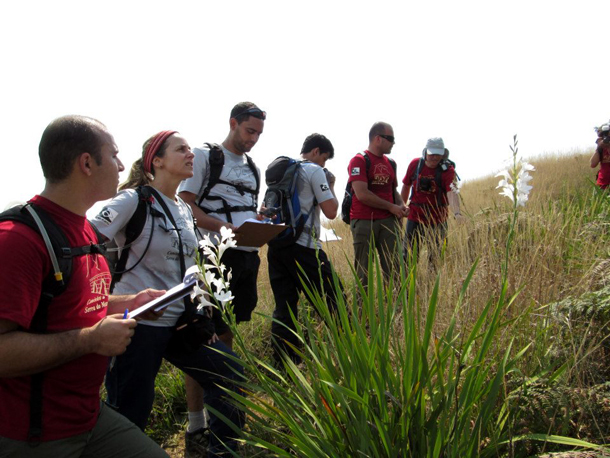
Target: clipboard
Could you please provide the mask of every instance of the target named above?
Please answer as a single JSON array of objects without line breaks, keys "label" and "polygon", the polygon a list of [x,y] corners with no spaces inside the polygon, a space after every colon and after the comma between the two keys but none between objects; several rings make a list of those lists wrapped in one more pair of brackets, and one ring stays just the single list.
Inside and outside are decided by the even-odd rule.
[{"label": "clipboard", "polygon": [[196,265],[187,269],[183,282],[170,289],[163,295],[135,309],[128,314],[129,318],[134,318],[147,310],[152,309],[157,312],[166,308],[171,304],[181,299],[190,294],[196,284],[199,271],[199,267]]},{"label": "clipboard", "polygon": [[260,247],[262,246],[286,229],[286,224],[280,224],[277,225],[255,221],[246,221],[236,229],[234,231],[237,246],[252,247]]}]

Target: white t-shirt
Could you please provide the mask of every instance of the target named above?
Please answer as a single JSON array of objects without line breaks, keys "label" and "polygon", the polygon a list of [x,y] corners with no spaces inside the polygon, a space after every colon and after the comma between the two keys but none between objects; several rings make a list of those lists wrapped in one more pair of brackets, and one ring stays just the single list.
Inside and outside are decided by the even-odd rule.
[{"label": "white t-shirt", "polygon": [[[233,153],[221,145],[224,153],[224,164],[220,176],[220,180],[235,184],[251,190],[256,190],[256,177],[248,164],[246,156]],[[225,200],[229,206],[253,206],[256,210],[248,211],[239,211],[231,212],[233,226],[239,226],[246,220],[250,218],[256,218],[257,214],[256,208],[257,204],[256,196],[248,192],[240,193],[235,187],[218,182],[210,191],[209,196],[217,196]],[[181,183],[178,192],[186,191],[196,195],[198,202],[208,184],[210,176],[210,169],[209,164],[210,150],[204,147],[192,149],[195,156],[193,169],[194,175]],[[223,208],[222,200],[211,200],[207,199],[202,202],[202,206],[212,210],[217,210]],[[226,214],[213,212],[208,214],[217,219],[224,221],[228,221]],[[245,251],[257,251],[259,248],[249,247],[235,247]],[[202,229],[202,233],[209,233],[212,240],[217,233]],[[260,171],[257,167],[257,173],[260,178]]]},{"label": "white t-shirt", "polygon": [[[120,281],[114,287],[113,294],[133,294],[148,288],[167,290],[182,282],[179,253],[179,240],[173,225],[169,218],[160,216],[153,218],[147,213],[147,218],[141,233],[131,245],[126,269],[128,269],[141,259],[151,236],[151,227],[154,223],[151,242],[141,262],[132,270],[123,274]],[[135,189],[129,189],[120,192],[109,202],[91,222],[107,238],[115,241],[118,247],[123,247],[126,239],[125,228],[136,210],[138,203],[138,196]],[[193,217],[189,206],[179,198],[176,202],[159,192],[180,230],[186,269],[194,265],[198,242],[194,229]],[[184,302],[180,299],[169,306],[162,317],[155,321],[142,320],[141,323],[153,326],[165,327],[174,326],[184,311]],[[155,199],[151,206],[165,216],[163,208]]]},{"label": "white t-shirt", "polygon": [[321,222],[320,218],[321,212],[319,205],[314,206],[314,202],[321,203],[334,198],[333,194],[328,183],[324,169],[315,163],[305,161],[301,165],[297,187],[299,194],[299,199],[301,206],[301,211],[305,214],[311,213],[297,242],[299,245],[310,248],[321,248],[321,242],[319,241],[320,227]]}]

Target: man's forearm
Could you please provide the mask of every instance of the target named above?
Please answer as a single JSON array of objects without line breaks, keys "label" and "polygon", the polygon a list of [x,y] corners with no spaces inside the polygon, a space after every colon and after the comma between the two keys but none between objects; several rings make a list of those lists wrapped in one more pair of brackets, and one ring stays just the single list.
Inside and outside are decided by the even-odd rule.
[{"label": "man's forearm", "polygon": [[335,185],[334,181],[333,183],[329,185],[330,190],[335,198],[337,198],[334,188],[334,183]]},{"label": "man's forearm", "polygon": [[18,377],[45,371],[92,352],[92,341],[90,337],[90,329],[86,328],[50,334],[35,334],[17,330],[0,334],[0,377]]},{"label": "man's forearm", "polygon": [[370,207],[377,208],[389,211],[394,204],[394,203],[390,202],[379,197],[373,193],[369,190],[365,190],[367,191],[362,192],[357,196],[360,201],[365,205]]},{"label": "man's forearm", "polygon": [[593,154],[590,159],[590,164],[591,168],[595,168],[600,162],[600,153],[596,150]]},{"label": "man's forearm", "polygon": [[398,205],[402,207],[404,204],[404,202],[400,194],[396,189],[394,192],[395,197],[395,201],[396,205]]},{"label": "man's forearm", "polygon": [[125,309],[133,310],[134,306],[134,302],[135,294],[129,295],[109,295],[108,304],[108,314],[124,313]]},{"label": "man's forearm", "polygon": [[452,211],[454,215],[456,215],[460,213],[460,206],[459,197],[455,192],[451,191],[450,190],[447,194],[449,204]]}]

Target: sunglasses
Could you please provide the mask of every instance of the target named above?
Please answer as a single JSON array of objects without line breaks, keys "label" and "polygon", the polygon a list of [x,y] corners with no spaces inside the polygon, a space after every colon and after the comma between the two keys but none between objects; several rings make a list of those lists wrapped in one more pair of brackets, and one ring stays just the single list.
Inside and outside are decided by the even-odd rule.
[{"label": "sunglasses", "polygon": [[258,119],[260,119],[264,121],[266,118],[266,112],[261,110],[257,107],[251,107],[234,116],[234,118],[238,118],[239,116],[246,115],[252,116]]},{"label": "sunglasses", "polygon": [[379,136],[383,138],[392,143],[395,143],[395,137],[390,135],[385,135],[379,134]]}]

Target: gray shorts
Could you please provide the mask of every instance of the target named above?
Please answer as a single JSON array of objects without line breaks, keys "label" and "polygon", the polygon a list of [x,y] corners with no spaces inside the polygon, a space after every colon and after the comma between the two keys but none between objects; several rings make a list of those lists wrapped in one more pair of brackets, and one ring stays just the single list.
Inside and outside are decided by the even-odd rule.
[{"label": "gray shorts", "polygon": [[0,458],[46,458],[50,457],[77,458],[169,458],[168,454],[158,445],[131,422],[121,415],[102,403],[97,423],[91,431],[68,438],[40,443],[34,446],[25,441],[17,441],[0,436]]}]

